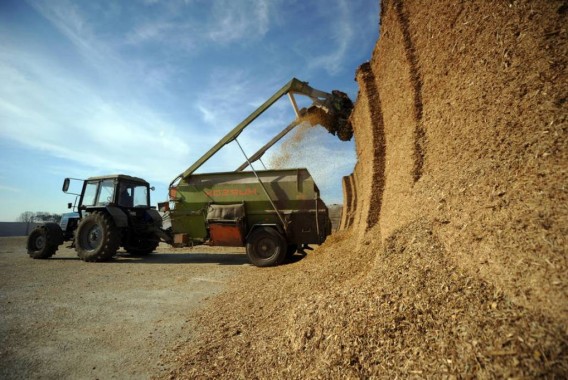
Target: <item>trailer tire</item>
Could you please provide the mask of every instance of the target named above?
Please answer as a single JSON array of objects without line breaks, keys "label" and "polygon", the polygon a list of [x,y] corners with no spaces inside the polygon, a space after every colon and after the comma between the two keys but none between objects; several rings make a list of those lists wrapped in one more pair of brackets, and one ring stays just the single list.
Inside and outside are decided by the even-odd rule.
[{"label": "trailer tire", "polygon": [[281,264],[286,259],[287,253],[287,246],[286,241],[282,235],[273,228],[265,227],[260,227],[252,232],[252,233],[246,244],[246,252],[250,262],[254,265],[260,267],[267,267]]},{"label": "trailer tire", "polygon": [[81,260],[89,262],[96,262],[109,260],[114,256],[120,244],[120,238],[118,230],[111,218],[104,213],[98,212],[94,212],[82,219],[76,231],[76,240],[75,238],[76,252]]},{"label": "trailer tire", "polygon": [[27,252],[32,259],[47,259],[53,256],[57,250],[59,245],[63,243],[63,233],[60,227],[55,223],[46,223],[46,224],[38,226],[32,230],[27,239]]}]

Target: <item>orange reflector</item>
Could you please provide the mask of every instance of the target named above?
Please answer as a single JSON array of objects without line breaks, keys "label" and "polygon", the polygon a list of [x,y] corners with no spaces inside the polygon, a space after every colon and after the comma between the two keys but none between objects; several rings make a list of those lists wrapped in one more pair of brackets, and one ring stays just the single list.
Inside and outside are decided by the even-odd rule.
[{"label": "orange reflector", "polygon": [[177,188],[173,187],[169,189],[169,195],[170,199],[175,200],[177,197]]}]

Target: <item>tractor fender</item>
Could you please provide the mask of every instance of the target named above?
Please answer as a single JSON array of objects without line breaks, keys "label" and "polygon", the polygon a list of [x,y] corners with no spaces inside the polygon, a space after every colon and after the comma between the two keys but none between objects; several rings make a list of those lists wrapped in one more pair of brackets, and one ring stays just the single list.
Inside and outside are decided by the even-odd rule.
[{"label": "tractor fender", "polygon": [[157,210],[153,209],[148,209],[146,212],[148,216],[152,219],[153,224],[157,227],[161,228],[162,226],[162,217]]},{"label": "tractor fender", "polygon": [[128,227],[128,217],[124,212],[123,210],[118,207],[112,206],[106,206],[106,210],[108,213],[112,218],[116,226],[116,227],[120,228],[124,227]]},{"label": "tractor fender", "polygon": [[287,240],[287,238],[286,234],[284,230],[280,225],[276,224],[254,224],[249,230],[245,238],[245,241],[249,241],[248,240],[250,236],[257,228],[264,227],[270,227],[275,229],[276,230]]}]

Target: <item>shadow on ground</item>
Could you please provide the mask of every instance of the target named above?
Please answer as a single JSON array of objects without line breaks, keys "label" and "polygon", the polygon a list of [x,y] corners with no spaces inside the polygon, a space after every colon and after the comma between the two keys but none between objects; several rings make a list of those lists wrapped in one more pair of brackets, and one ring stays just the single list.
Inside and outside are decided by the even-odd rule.
[{"label": "shadow on ground", "polygon": [[[237,253],[222,254],[214,253],[156,253],[145,256],[132,256],[126,253],[118,252],[111,261],[101,262],[108,264],[131,264],[135,263],[146,264],[176,264],[187,263],[204,264],[217,263],[220,265],[243,265],[249,263],[245,254]],[[69,260],[71,261],[80,260],[79,257],[53,257],[49,260],[59,260],[64,261]]]},{"label": "shadow on ground", "polygon": [[[133,256],[124,252],[118,252],[111,261],[101,262],[108,264],[131,264],[135,263],[144,264],[181,264],[185,263],[204,264],[235,265],[241,265],[250,264],[246,254],[242,253],[155,253],[145,256]],[[296,263],[302,260],[306,254],[297,253],[281,265],[284,265]],[[60,257],[54,256],[48,260],[59,261],[80,261],[79,257]]]}]

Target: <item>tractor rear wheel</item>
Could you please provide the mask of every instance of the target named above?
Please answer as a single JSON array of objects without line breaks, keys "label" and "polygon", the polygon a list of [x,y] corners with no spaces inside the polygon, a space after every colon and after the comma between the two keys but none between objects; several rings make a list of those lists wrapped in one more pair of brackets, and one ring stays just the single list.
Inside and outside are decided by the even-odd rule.
[{"label": "tractor rear wheel", "polygon": [[115,254],[120,244],[120,237],[119,232],[111,218],[105,214],[100,212],[94,212],[81,220],[76,232],[75,246],[77,254],[83,261],[92,262],[105,261],[111,259]]},{"label": "tractor rear wheel", "polygon": [[47,223],[46,224],[38,226],[29,234],[27,241],[27,251],[30,257],[34,259],[47,259],[54,255],[57,250],[59,245],[63,243],[63,234],[61,229],[57,223]]},{"label": "tractor rear wheel", "polygon": [[276,230],[274,228],[262,227],[255,230],[247,241],[246,248],[246,252],[249,259],[252,264],[259,267],[265,267],[279,265],[286,259],[287,251],[287,246],[286,241],[282,235]]}]

